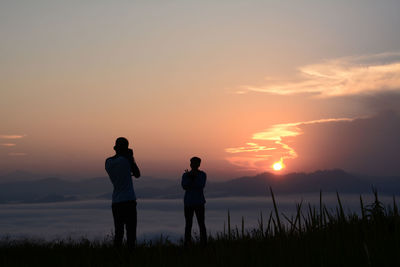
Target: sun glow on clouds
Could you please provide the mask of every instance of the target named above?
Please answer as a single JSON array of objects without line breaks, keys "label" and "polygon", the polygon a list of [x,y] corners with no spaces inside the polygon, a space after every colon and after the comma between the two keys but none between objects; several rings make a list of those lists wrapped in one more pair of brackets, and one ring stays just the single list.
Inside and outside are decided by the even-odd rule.
[{"label": "sun glow on clouds", "polygon": [[25,137],[27,135],[0,135],[0,139],[20,139]]},{"label": "sun glow on clouds", "polygon": [[[285,95],[301,93],[309,93],[319,97],[350,96],[368,94],[378,94],[384,92],[400,92],[400,52],[348,57],[329,60],[316,64],[307,65],[299,68],[299,76],[291,80],[278,80],[274,78],[268,78],[265,86],[242,86],[236,94],[244,94],[251,91]],[[227,148],[225,151],[236,156],[227,158],[228,161],[235,165],[257,171],[261,171],[267,169],[283,169],[280,165],[274,164],[299,157],[297,153],[292,147],[291,142],[296,140],[292,138],[303,134],[302,126],[309,124],[350,121],[355,120],[350,118],[331,118],[325,119],[273,125],[265,130],[253,134],[249,143],[245,146],[233,148]]]},{"label": "sun glow on clouds", "polygon": [[234,153],[251,152],[256,152],[273,150],[277,149],[264,146],[261,146],[255,143],[245,143],[248,145],[246,146],[234,148],[228,148],[227,147],[226,152],[230,153]]},{"label": "sun glow on clouds", "polygon": [[298,93],[313,93],[323,97],[329,97],[375,93],[391,91],[400,91],[400,53],[386,53],[382,54],[354,57],[350,57],[331,60],[317,64],[307,65],[299,68],[299,73],[300,77],[294,81],[287,81],[267,80],[266,86],[243,86],[241,90],[237,91],[239,95],[250,91],[286,95]]},{"label": "sun glow on clouds", "polygon": [[[268,169],[267,165],[271,167],[269,168],[277,171],[283,169],[286,165],[282,162],[286,159],[294,159],[298,157],[296,151],[288,144],[283,140],[287,137],[295,137],[302,134],[300,126],[304,125],[321,123],[353,121],[355,119],[349,118],[332,118],[328,119],[325,119],[273,125],[262,132],[254,133],[251,139],[259,142],[256,142],[247,143],[248,146],[233,148],[228,148],[224,150],[230,154],[240,154],[225,158],[232,164],[248,170],[261,171]],[[262,142],[267,144],[259,144]]]},{"label": "sun glow on clouds", "polygon": [[17,145],[13,143],[12,143],[1,143],[0,146],[8,147],[12,147]]},{"label": "sun glow on clouds", "polygon": [[[0,139],[11,140],[16,140],[11,142],[16,142],[17,139],[21,139],[26,137],[26,135],[17,135],[13,134],[15,135],[0,135]],[[0,143],[0,146],[5,147],[5,149],[8,150],[7,148],[12,148],[18,145],[15,143]],[[25,156],[28,154],[24,152],[9,152],[8,155],[12,157],[17,156]]]}]

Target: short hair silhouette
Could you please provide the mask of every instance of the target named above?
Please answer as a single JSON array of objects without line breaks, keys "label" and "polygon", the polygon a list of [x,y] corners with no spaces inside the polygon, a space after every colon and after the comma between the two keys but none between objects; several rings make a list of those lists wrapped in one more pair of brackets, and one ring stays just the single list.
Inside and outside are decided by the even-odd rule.
[{"label": "short hair silhouette", "polygon": [[199,167],[201,163],[201,159],[198,157],[193,157],[190,159],[191,165],[192,167],[197,168]]},{"label": "short hair silhouette", "polygon": [[127,149],[128,149],[129,144],[128,140],[124,137],[120,137],[116,139],[114,149],[116,151]]}]

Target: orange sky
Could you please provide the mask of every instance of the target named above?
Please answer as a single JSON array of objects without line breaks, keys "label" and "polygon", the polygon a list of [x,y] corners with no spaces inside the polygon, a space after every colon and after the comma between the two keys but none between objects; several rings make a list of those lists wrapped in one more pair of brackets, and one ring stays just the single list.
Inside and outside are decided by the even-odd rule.
[{"label": "orange sky", "polygon": [[[98,1],[94,3],[40,1],[28,2],[3,1],[0,5],[0,32],[2,36],[0,47],[0,174],[16,170],[79,177],[104,175],[104,159],[111,154],[115,137],[126,136],[131,142],[144,176],[177,177],[188,165],[189,158],[196,154],[203,159],[203,168],[216,177],[224,178],[272,170],[272,164],[282,159],[286,166],[281,172],[317,170],[323,168],[346,168],[350,171],[399,174],[399,168],[390,164],[373,170],[366,167],[374,158],[364,158],[362,146],[351,155],[357,159],[343,162],[331,155],[324,160],[312,144],[322,148],[326,143],[317,143],[307,137],[310,130],[322,142],[328,135],[324,129],[331,126],[368,127],[363,124],[397,124],[400,83],[400,38],[398,34],[400,3],[395,1],[351,1],[347,3],[311,1],[294,2],[290,1],[203,2],[175,1],[164,3],[142,3]],[[398,142],[387,145],[378,133],[367,140],[374,143],[374,154],[380,154],[380,148],[390,150],[398,147]],[[355,130],[347,131],[351,136],[343,136],[335,142],[351,139],[356,144],[360,133]],[[391,129],[382,135],[397,134],[397,128]],[[338,148],[334,155],[343,155],[347,151]],[[308,154],[304,144],[311,146]],[[395,113],[381,113],[389,109]]]}]

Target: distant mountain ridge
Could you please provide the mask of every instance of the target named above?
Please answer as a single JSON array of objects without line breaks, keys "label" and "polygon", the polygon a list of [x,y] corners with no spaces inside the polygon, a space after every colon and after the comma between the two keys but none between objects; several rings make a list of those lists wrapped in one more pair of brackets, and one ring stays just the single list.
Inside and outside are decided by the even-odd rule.
[{"label": "distant mountain ridge", "polygon": [[[400,177],[371,177],[363,175],[351,174],[338,169],[318,171],[311,173],[291,173],[283,175],[268,173],[262,173],[255,176],[249,176],[218,182],[209,179],[205,191],[206,197],[264,196],[269,194],[268,188],[272,187],[274,192],[286,194],[297,193],[309,193],[322,191],[326,192],[357,193],[371,192],[371,185],[377,186],[379,192],[387,194],[396,194],[400,192]],[[68,201],[88,199],[111,199],[112,185],[107,176],[88,179],[71,181],[63,179],[55,178],[21,181],[22,180],[4,182],[0,184],[0,203],[34,203]],[[144,177],[134,181],[135,190],[138,198],[182,198],[184,193],[180,185],[180,179],[172,180]]]}]

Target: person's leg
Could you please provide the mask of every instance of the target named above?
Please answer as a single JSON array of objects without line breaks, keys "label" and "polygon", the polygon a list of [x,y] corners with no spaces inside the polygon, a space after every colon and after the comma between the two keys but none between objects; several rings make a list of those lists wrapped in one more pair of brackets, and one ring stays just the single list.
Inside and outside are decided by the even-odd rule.
[{"label": "person's leg", "polygon": [[137,207],[136,209],[137,204],[135,200],[131,202],[127,203],[126,210],[126,218],[127,218],[126,222],[127,242],[128,247],[133,248],[135,247],[136,241],[137,218]]},{"label": "person's leg", "polygon": [[207,241],[207,235],[205,223],[205,208],[204,204],[202,205],[196,206],[196,208],[194,209],[199,227],[200,233],[200,241],[202,245],[206,245]]},{"label": "person's leg", "polygon": [[114,222],[115,231],[114,240],[114,246],[119,247],[122,245],[123,238],[124,232],[124,228],[123,211],[122,207],[120,203],[115,203],[117,204],[112,204],[112,210]]},{"label": "person's leg", "polygon": [[185,222],[185,238],[184,242],[186,246],[187,245],[191,243],[191,234],[192,226],[194,211],[193,207],[189,206],[185,206],[184,208]]}]

